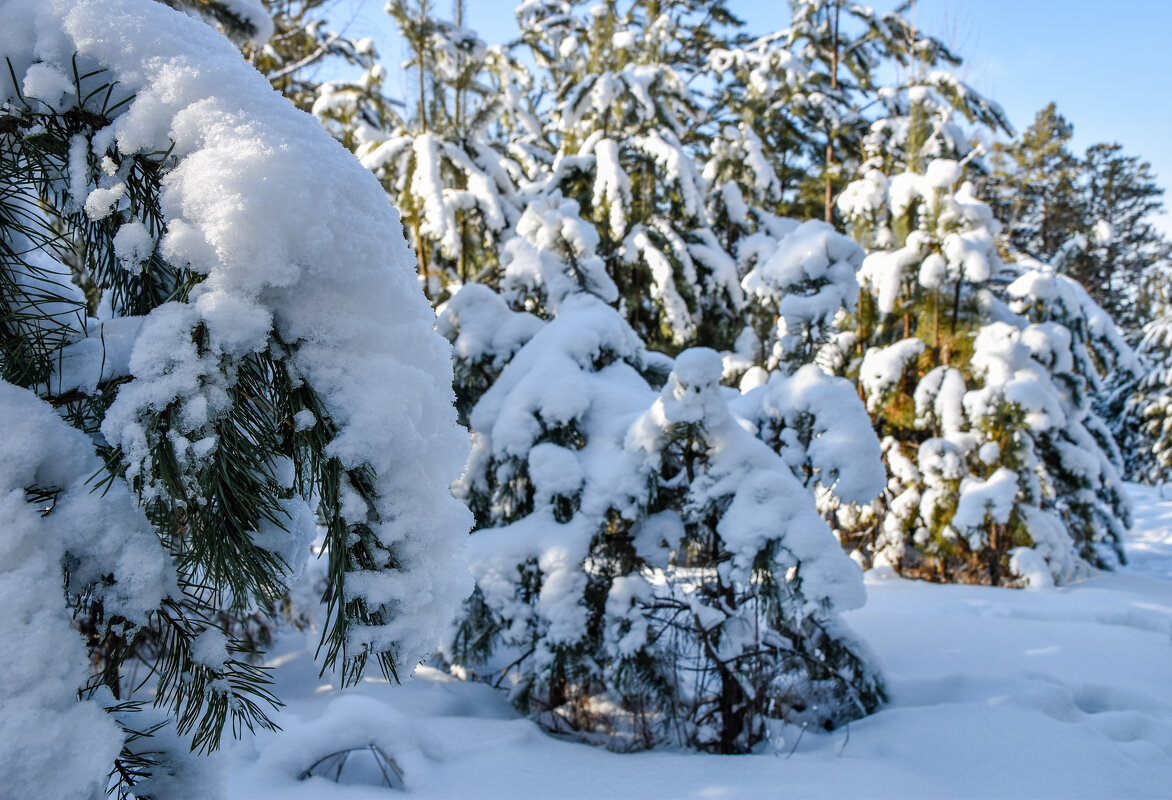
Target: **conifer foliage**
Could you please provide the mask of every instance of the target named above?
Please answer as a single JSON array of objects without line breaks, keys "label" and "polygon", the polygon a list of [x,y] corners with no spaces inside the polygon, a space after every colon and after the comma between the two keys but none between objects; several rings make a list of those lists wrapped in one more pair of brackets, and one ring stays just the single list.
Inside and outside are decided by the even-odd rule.
[{"label": "conifer foliage", "polygon": [[[862,604],[858,568],[842,552],[787,462],[735,419],[720,386],[722,359],[710,348],[689,349],[673,361],[649,352],[622,316],[603,300],[615,293],[601,272],[602,296],[574,288],[551,305],[553,318],[528,336],[469,414],[475,450],[458,490],[477,514],[479,527],[472,536],[473,571],[478,587],[444,649],[449,660],[471,671],[493,666],[512,680],[514,700],[554,730],[573,731],[622,750],[670,741],[720,752],[746,752],[784,721],[830,727],[871,711],[882,697],[882,686],[868,658],[837,620],[837,611]],[[479,364],[492,360],[479,349],[503,344],[506,359],[516,340],[475,329],[485,321],[495,330],[527,330],[524,312],[504,308],[482,318],[443,313],[457,350]],[[540,284],[556,286],[556,271],[570,272],[569,258],[537,248],[535,261],[545,269]],[[447,306],[459,309],[480,287],[468,286]]]},{"label": "conifer foliage", "polygon": [[[95,754],[75,771],[50,762],[58,748],[31,739],[13,792],[44,796],[43,778],[60,782],[53,796],[83,796],[110,786],[142,796],[190,796],[183,750],[214,750],[223,730],[272,726],[267,714],[276,704],[252,646],[225,620],[271,609],[303,567],[320,519],[329,560],[323,659],[352,684],[372,658],[391,676],[409,673],[465,589],[459,567],[467,514],[446,492],[466,455],[465,437],[454,424],[446,343],[432,331],[431,312],[415,284],[408,252],[379,186],[310,119],[296,112],[214,30],[153,2],[0,3],[9,81],[0,92],[0,294],[4,417],[17,426],[5,442],[3,550],[20,556],[5,563],[4,650],[35,654],[34,672],[58,661],[53,649],[82,650],[69,621],[85,632],[90,673],[69,657],[58,684],[23,679],[16,692],[23,717],[4,715],[6,727],[38,714],[37,730],[68,731],[77,752]],[[123,668],[132,659],[146,660],[161,717],[145,712]]]},{"label": "conifer foliage", "polygon": [[[1130,514],[1120,481],[1120,457],[1105,424],[1090,407],[1103,371],[1134,369],[1134,356],[1113,323],[1078,284],[1035,261],[1029,269],[1005,268],[993,247],[999,227],[956,161],[936,158],[922,175],[907,171],[890,179],[875,171],[846,189],[839,202],[857,237],[880,246],[865,261],[860,276],[864,289],[855,323],[862,356],[857,375],[884,446],[890,481],[878,503],[865,509],[841,508],[840,524],[857,532],[846,537],[902,570],[948,580],[1043,584],[1075,578],[1090,566],[1110,566],[1121,558],[1120,539]],[[1002,290],[1000,286],[1007,276],[1019,276]]]}]

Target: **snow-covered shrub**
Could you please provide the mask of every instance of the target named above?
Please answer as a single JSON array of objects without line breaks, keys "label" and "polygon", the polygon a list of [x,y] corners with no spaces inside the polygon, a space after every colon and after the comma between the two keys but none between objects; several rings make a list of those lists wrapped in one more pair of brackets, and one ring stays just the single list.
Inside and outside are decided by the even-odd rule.
[{"label": "snow-covered shrub", "polygon": [[769,735],[769,719],[832,727],[873,710],[884,694],[876,671],[837,618],[837,612],[861,605],[864,599],[860,570],[844,553],[818,514],[812,496],[794,476],[786,461],[743,427],[731,413],[720,386],[722,359],[712,350],[697,347],[680,354],[657,402],[630,427],[624,443],[648,489],[638,503],[643,516],[673,515],[673,525],[656,524],[654,548],[640,553],[650,567],[627,579],[643,583],[623,590],[641,601],[615,611],[643,615],[644,626],[632,624],[616,648],[626,658],[650,651],[675,689],[669,697],[677,735],[689,745],[720,752],[746,752]]},{"label": "snow-covered shrub", "polygon": [[618,312],[592,295],[579,293],[563,300],[554,319],[542,326],[517,353],[470,413],[474,452],[456,493],[476,512],[477,528],[471,539],[471,561],[477,588],[445,652],[449,660],[474,670],[492,654],[512,668],[515,700],[550,727],[588,728],[591,697],[605,692],[600,627],[609,581],[635,567],[628,536],[605,534],[612,521],[614,497],[638,489],[624,484],[618,461],[625,426],[649,404],[655,395],[639,372],[646,369],[649,355]]},{"label": "snow-covered shrub", "polygon": [[[670,360],[649,352],[619,312],[602,300],[614,298],[608,282],[584,281],[585,250],[566,249],[565,237],[534,234],[564,230],[570,215],[554,225],[522,225],[531,235],[510,243],[505,285],[514,303],[553,315],[515,353],[470,413],[474,452],[457,490],[478,515],[471,547],[477,589],[444,649],[447,660],[464,671],[484,671],[489,664],[510,679],[514,700],[545,725],[629,750],[669,741],[726,752],[746,751],[768,734],[768,718],[832,725],[873,710],[882,693],[877,675],[837,620],[836,611],[862,602],[860,575],[819,518],[811,494],[790,471],[808,469],[827,487],[841,486],[854,499],[868,490],[862,470],[846,465],[813,395],[859,402],[851,390],[811,367],[788,389],[808,405],[785,419],[791,403],[779,374],[767,396],[749,403],[791,450],[788,464],[733,417],[721,393],[722,359],[712,350],[685,351],[658,397],[656,387],[672,367]],[[482,293],[470,285],[448,305],[470,302]],[[512,313],[498,297],[484,298],[484,306]],[[550,222],[549,212],[531,209],[535,217]]]},{"label": "snow-covered shrub", "polygon": [[[305,562],[318,519],[324,524],[329,563],[324,661],[341,666],[343,684],[357,680],[370,657],[390,675],[410,673],[469,586],[461,558],[469,514],[447,492],[468,451],[451,404],[449,347],[433,330],[433,314],[418,288],[398,218],[375,181],[312,120],[281,99],[216,30],[148,0],[71,2],[11,0],[0,5],[3,53],[12,75],[0,89],[0,308],[4,314],[2,364],[8,420],[29,418],[56,462],[35,469],[35,446],[26,441],[6,491],[13,520],[30,520],[21,493],[39,504],[37,568],[66,574],[66,595],[42,604],[43,627],[28,617],[23,590],[5,594],[3,616],[29,628],[24,648],[57,647],[70,602],[87,637],[92,676],[68,654],[71,672],[15,690],[55,714],[86,716],[73,752],[96,753],[72,778],[81,786],[104,786],[114,753],[123,786],[142,780],[151,739],[127,739],[72,702],[79,688],[105,705],[127,730],[150,727],[125,718],[138,699],[123,679],[123,661],[143,657],[155,671],[149,689],[186,743],[173,750],[214,748],[229,720],[235,730],[270,725],[263,706],[274,701],[245,643],[217,627],[217,615],[262,611],[280,597]],[[32,394],[40,394],[80,431],[67,447]],[[85,547],[116,520],[127,524],[95,561]],[[154,553],[118,562],[126,546],[152,527]],[[43,748],[29,768],[58,774],[57,748]],[[8,549],[31,530],[23,522],[0,526]],[[89,302],[70,283],[71,269]]]}]

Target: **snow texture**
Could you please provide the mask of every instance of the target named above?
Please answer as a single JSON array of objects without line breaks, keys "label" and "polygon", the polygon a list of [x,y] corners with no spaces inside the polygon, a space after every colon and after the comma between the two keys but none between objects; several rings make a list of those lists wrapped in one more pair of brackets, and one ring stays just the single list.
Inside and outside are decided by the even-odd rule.
[{"label": "snow texture", "polygon": [[[63,587],[63,570],[68,569],[69,591],[78,596],[90,588],[108,616],[120,615],[140,626],[165,597],[178,595],[174,569],[140,507],[123,484],[114,483],[107,492],[93,491],[86,481],[103,468],[87,437],[61,420],[51,407],[29,392],[0,381],[0,414],[7,423],[4,437],[0,438],[0,672],[5,678],[4,714],[0,715],[0,764],[5,776],[5,792],[14,797],[83,797],[100,795],[123,740],[122,732],[103,708],[115,703],[108,689],[76,699],[90,681],[89,664],[81,635],[73,627]],[[54,497],[35,504],[25,492],[40,489]],[[69,754],[68,769],[62,769],[61,753]]]}]

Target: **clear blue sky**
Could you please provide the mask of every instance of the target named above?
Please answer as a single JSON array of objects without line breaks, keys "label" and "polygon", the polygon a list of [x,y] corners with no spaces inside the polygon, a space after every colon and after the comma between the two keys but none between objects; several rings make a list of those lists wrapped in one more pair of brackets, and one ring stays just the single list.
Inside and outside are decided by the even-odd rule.
[{"label": "clear blue sky", "polygon": [[[916,24],[946,40],[966,61],[960,77],[1001,104],[1019,131],[1031,124],[1035,112],[1052,100],[1075,128],[1073,148],[1080,153],[1093,142],[1118,141],[1127,153],[1149,160],[1162,187],[1172,187],[1172,0],[919,0],[915,6]],[[466,0],[466,25],[477,30],[485,41],[498,44],[515,36],[514,0]],[[358,9],[349,32],[375,37],[387,62],[398,62],[403,56],[401,42],[393,39],[393,26],[382,13],[383,0],[340,0],[341,7]],[[785,26],[789,17],[785,0],[729,0],[730,9],[747,22],[748,31],[762,34]],[[1172,216],[1166,213],[1159,221],[1164,232],[1172,236]],[[895,0],[871,0],[877,9],[894,8]],[[450,13],[444,0],[436,0],[435,8],[441,16]]]}]

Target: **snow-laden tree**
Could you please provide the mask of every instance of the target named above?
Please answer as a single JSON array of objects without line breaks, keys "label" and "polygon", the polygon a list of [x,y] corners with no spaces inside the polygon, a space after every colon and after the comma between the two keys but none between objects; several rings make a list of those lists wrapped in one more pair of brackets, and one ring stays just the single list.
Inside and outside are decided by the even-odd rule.
[{"label": "snow-laden tree", "polygon": [[[868,6],[836,0],[791,0],[791,23],[776,36],[805,68],[807,85],[794,99],[808,161],[813,170],[801,186],[798,217],[819,215],[831,222],[839,191],[863,168],[878,167],[889,173],[924,170],[924,157],[962,157],[970,148],[956,119],[957,115],[992,128],[1010,130],[999,107],[976,92],[955,75],[963,60],[938,38],[918,28],[906,5],[881,13]],[[886,74],[895,73],[896,84],[883,85]]]},{"label": "snow-laden tree", "polygon": [[478,587],[444,648],[447,660],[471,671],[498,664],[502,676],[511,679],[514,702],[554,730],[602,731],[605,727],[595,701],[607,691],[601,624],[611,580],[636,568],[627,523],[619,517],[615,498],[638,488],[624,485],[616,468],[625,426],[653,401],[654,394],[643,375],[653,373],[662,358],[649,354],[620,313],[606,302],[618,294],[592,248],[597,242],[593,227],[580,218],[572,201],[540,207],[531,205],[519,225],[520,235],[509,243],[504,284],[515,306],[529,305],[548,320],[517,309],[483,285],[466,285],[441,311],[441,327],[455,343],[458,376],[465,365],[481,364],[499,373],[470,409],[473,453],[456,492],[475,512],[477,523],[471,541],[471,562]]},{"label": "snow-laden tree", "polygon": [[[620,291],[623,312],[648,346],[673,351],[700,340],[727,350],[741,330],[740,316],[743,300],[736,264],[711,229],[706,208],[707,186],[694,156],[696,146],[704,140],[697,129],[703,99],[687,79],[703,64],[695,50],[697,2],[635,3],[621,12],[615,3],[595,5],[580,17],[574,4],[528,4],[521,9],[522,38],[540,64],[551,64],[543,77],[555,98],[550,135],[556,152],[547,177],[527,190],[529,194],[557,192],[580,203],[582,216],[596,224],[600,237],[599,254]],[[551,53],[560,54],[555,65]]]},{"label": "snow-laden tree", "polygon": [[991,204],[1003,224],[1003,236],[1012,250],[1046,263],[1058,261],[1060,250],[1082,226],[1082,211],[1079,199],[1079,160],[1068,147],[1074,128],[1050,103],[1036,114],[1033,123],[1011,144],[995,144],[991,160],[993,172],[985,190]]},{"label": "snow-laden tree", "polygon": [[871,711],[884,696],[877,672],[837,618],[837,612],[862,603],[859,568],[849,560],[818,515],[811,494],[798,482],[785,460],[745,429],[731,412],[719,383],[723,367],[717,352],[697,347],[680,354],[656,402],[628,430],[624,444],[648,490],[639,500],[640,513],[656,521],[650,538],[640,531],[635,540],[649,568],[625,578],[610,612],[623,636],[614,646],[621,660],[653,657],[673,687],[670,707],[677,734],[687,744],[718,752],[746,752],[770,735],[769,720],[783,720],[830,728]]},{"label": "snow-laden tree", "polygon": [[[282,595],[307,559],[320,522],[329,566],[322,645],[325,665],[340,667],[342,684],[355,682],[371,658],[391,677],[409,674],[468,587],[461,559],[468,514],[447,492],[468,451],[451,406],[449,352],[418,289],[398,218],[378,186],[317,124],[280,98],[219,33],[155,2],[32,2],[9,0],[0,5],[9,78],[0,91],[0,289],[4,414],[16,425],[5,449],[4,569],[12,581],[2,598],[6,651],[29,659],[10,698],[36,719],[9,743],[41,731],[72,737],[71,752],[93,754],[61,771],[56,747],[29,745],[11,788],[21,795],[86,796],[113,784],[135,792],[174,796],[215,790],[182,785],[184,751],[215,749],[223,730],[271,726],[265,708],[276,703],[248,645],[216,622],[219,612],[263,611]],[[141,657],[154,672],[145,697],[124,679],[124,664]],[[152,701],[175,725],[147,736],[158,716],[128,713]],[[86,635],[68,644],[70,623]]]},{"label": "snow-laden tree", "polygon": [[391,200],[402,213],[427,294],[439,302],[464,283],[483,279],[498,266],[501,244],[524,208],[516,197],[516,183],[525,177],[524,167],[509,155],[501,138],[488,136],[490,127],[501,124],[502,115],[508,116],[510,125],[528,130],[541,128],[523,106],[524,69],[497,47],[488,47],[473,31],[434,16],[427,3],[395,2],[387,6],[411,48],[410,69],[419,91],[401,113],[394,110],[382,87],[386,72],[380,63],[373,63],[356,82],[333,81],[320,85],[313,110],[382,182]]},{"label": "snow-laden tree", "polygon": [[859,543],[903,570],[949,579],[1001,583],[1070,580],[1090,565],[1117,563],[1119,538],[1129,515],[1118,477],[1118,455],[1106,427],[1090,408],[1091,392],[1107,369],[1130,368],[1134,358],[1115,326],[1078,286],[1039,264],[1007,287],[1003,301],[989,280],[1004,270],[994,248],[998,227],[989,208],[975,197],[955,160],[930,161],[925,176],[907,172],[890,179],[876,170],[845,189],[839,203],[856,236],[872,249],[859,275],[864,289],[856,319],[859,350],[858,379],[883,442],[890,480],[886,493],[871,507],[841,509],[838,520],[848,541]]},{"label": "snow-laden tree", "polygon": [[1003,222],[1005,247],[1013,257],[1025,256],[1043,261],[1081,282],[1096,303],[1100,304],[1124,331],[1130,343],[1138,343],[1142,326],[1158,316],[1164,282],[1162,271],[1172,247],[1153,225],[1152,216],[1160,212],[1163,192],[1152,176],[1150,165],[1138,157],[1125,154],[1119,144],[1095,143],[1080,158],[1068,148],[1074,127],[1051,104],[1037,113],[1034,123],[1015,141],[994,147],[993,173],[984,184],[999,219]]},{"label": "snow-laden tree", "polygon": [[[885,522],[880,544],[890,562],[915,563],[910,550],[932,559],[939,575],[996,584],[1022,582],[1041,584],[1069,580],[1084,573],[1086,564],[1113,564],[1121,524],[1127,514],[1113,466],[1097,440],[1088,432],[1087,410],[1074,403],[1066,388],[1074,376],[1069,333],[1058,324],[1032,325],[1020,321],[987,323],[978,330],[968,368],[974,376],[969,389],[960,370],[942,365],[926,374],[915,387],[916,427],[932,436],[918,444],[916,464],[893,465],[892,471],[904,488],[920,498],[914,515],[907,499],[897,495],[891,504],[905,513]],[[912,449],[904,441],[890,446]]]},{"label": "snow-laden tree", "polygon": [[723,124],[718,134],[712,137],[703,175],[708,184],[708,213],[717,241],[736,261],[746,299],[744,314],[745,325],[726,357],[726,378],[735,378],[753,365],[792,371],[820,355],[836,360],[823,349],[839,332],[840,319],[854,310],[858,292],[855,276],[864,254],[861,248],[827,224],[777,216],[778,211],[793,208],[794,172],[802,162],[802,151],[791,139],[798,134],[800,117],[807,115],[818,94],[803,63],[782,45],[782,33],[755,39],[745,47],[713,50],[706,65],[721,92],[712,111]]},{"label": "snow-laden tree", "polygon": [[[813,497],[793,474],[810,468],[827,487],[852,482],[859,473],[832,444],[833,436],[811,409],[775,420],[777,391],[756,412],[786,444],[789,462],[752,435],[729,411],[718,387],[723,361],[711,350],[688,350],[675,362],[648,351],[612,303],[618,295],[597,252],[600,239],[569,199],[530,204],[507,247],[501,297],[482,286],[467,286],[445,306],[440,318],[459,355],[470,364],[506,364],[469,414],[475,448],[458,490],[478,516],[470,550],[478,587],[444,649],[448,660],[465,671],[492,671],[511,681],[513,700],[547,726],[626,750],[668,741],[724,752],[744,752],[768,735],[772,719],[831,726],[872,710],[882,694],[877,675],[835,614],[861,601],[859,574],[816,513]],[[675,409],[697,404],[713,413],[693,419],[674,419]],[[695,361],[704,379],[688,377]]]},{"label": "snow-laden tree", "polygon": [[1120,400],[1121,413],[1113,428],[1119,441],[1121,449],[1126,455],[1126,473],[1129,478],[1149,483],[1166,484],[1172,477],[1172,354],[1172,318],[1165,314],[1145,326],[1137,354],[1145,368],[1143,376]]}]

